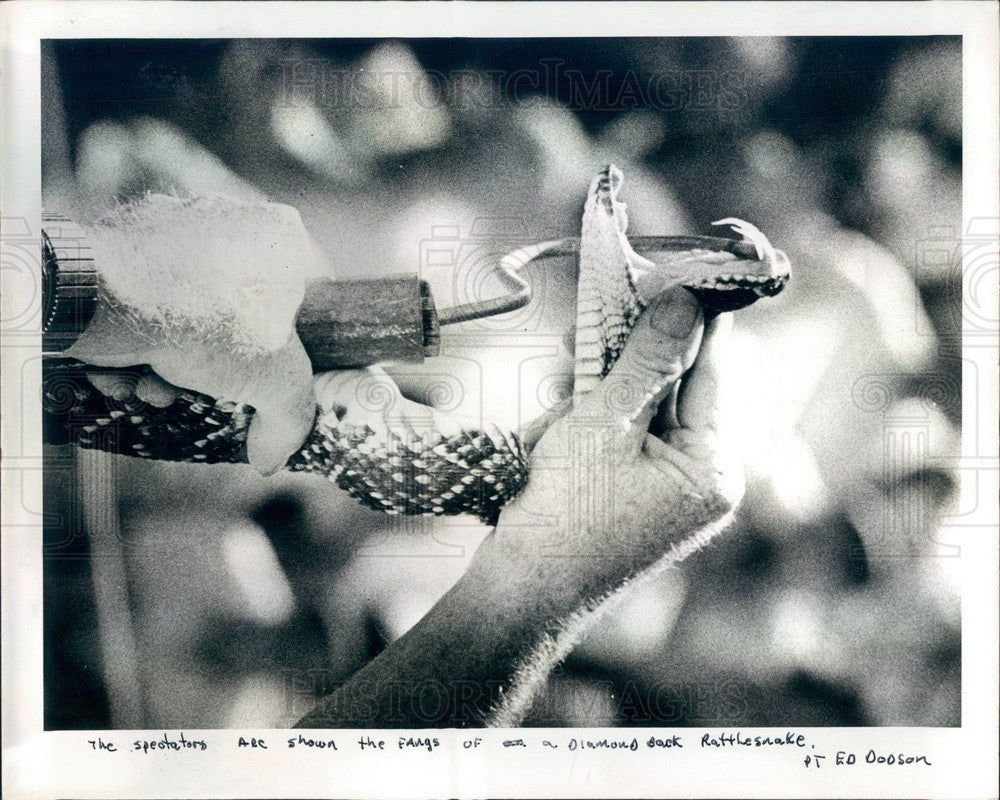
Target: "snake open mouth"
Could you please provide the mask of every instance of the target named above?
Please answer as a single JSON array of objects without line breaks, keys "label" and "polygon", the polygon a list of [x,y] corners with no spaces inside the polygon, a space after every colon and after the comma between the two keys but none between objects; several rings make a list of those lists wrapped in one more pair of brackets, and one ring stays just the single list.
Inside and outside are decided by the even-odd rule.
[{"label": "snake open mouth", "polygon": [[734,254],[741,258],[736,264],[738,270],[729,270],[712,275],[703,273],[699,278],[690,277],[681,281],[682,285],[692,291],[706,309],[722,312],[741,309],[764,297],[773,297],[782,291],[789,279],[790,267],[787,255],[772,246],[767,237],[754,226],[741,220],[728,218],[713,224],[718,225],[729,225],[741,238],[731,247]]},{"label": "snake open mouth", "polygon": [[767,276],[722,275],[713,280],[703,281],[696,284],[684,284],[687,289],[692,292],[706,309],[722,312],[733,311],[743,308],[764,297],[773,297],[782,291],[787,282],[787,275]]}]

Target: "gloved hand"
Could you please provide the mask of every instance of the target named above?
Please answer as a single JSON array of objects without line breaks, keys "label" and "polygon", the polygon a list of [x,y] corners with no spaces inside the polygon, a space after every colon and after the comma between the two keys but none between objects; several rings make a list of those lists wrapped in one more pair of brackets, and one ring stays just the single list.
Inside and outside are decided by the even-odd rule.
[{"label": "gloved hand", "polygon": [[141,400],[157,406],[168,406],[182,387],[218,398],[249,404],[257,409],[248,432],[247,447],[249,463],[264,475],[278,471],[303,442],[313,423],[315,410],[311,363],[295,331],[295,316],[304,296],[306,278],[322,272],[322,262],[294,208],[262,201],[225,198],[186,199],[151,194],[146,199],[122,206],[88,231],[101,279],[101,300],[92,322],[65,355],[96,366],[115,367],[149,364],[159,377],[136,380],[113,374],[91,373],[91,382],[105,394],[120,397],[134,392]]}]

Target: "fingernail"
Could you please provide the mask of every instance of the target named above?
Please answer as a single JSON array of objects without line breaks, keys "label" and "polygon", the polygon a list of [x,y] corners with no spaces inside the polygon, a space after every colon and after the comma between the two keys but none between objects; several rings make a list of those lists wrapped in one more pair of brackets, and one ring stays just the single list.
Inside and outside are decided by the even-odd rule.
[{"label": "fingernail", "polygon": [[165,408],[171,404],[181,392],[158,377],[145,376],[140,379],[135,388],[135,394],[138,399],[155,407]]},{"label": "fingernail", "polygon": [[699,315],[700,306],[697,300],[685,290],[671,292],[659,300],[657,304],[649,310],[651,326],[656,330],[675,338],[683,338],[689,335],[694,327]]}]

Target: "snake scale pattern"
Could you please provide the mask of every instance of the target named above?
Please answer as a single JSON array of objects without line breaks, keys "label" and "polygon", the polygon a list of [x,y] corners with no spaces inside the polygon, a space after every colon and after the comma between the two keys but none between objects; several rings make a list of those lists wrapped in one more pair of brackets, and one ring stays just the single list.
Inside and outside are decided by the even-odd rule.
[{"label": "snake scale pattern", "polygon": [[[575,352],[574,397],[593,389],[616,361],[646,300],[680,283],[697,294],[708,309],[733,310],[780,291],[789,278],[789,262],[756,228],[739,220],[723,219],[742,239],[713,239],[709,237],[671,237],[671,247],[652,248],[645,256],[635,252],[626,236],[627,216],[618,195],[623,178],[621,171],[609,165],[592,181],[585,204],[579,248],[579,268]],[[411,424],[405,419],[358,422],[343,407],[320,413],[303,447],[289,459],[285,469],[323,474],[368,507],[392,514],[471,514],[492,523],[504,504],[521,490],[528,478],[528,457],[517,434],[487,425],[465,429]],[[134,396],[115,399],[95,390],[80,362],[55,359],[46,361],[43,382],[46,442],[74,444],[147,459],[212,463],[245,463],[247,430],[254,409],[192,392],[183,392],[166,408],[151,407]],[[545,245],[525,249],[533,259],[544,253]],[[139,366],[132,370],[139,376],[149,369]]]}]

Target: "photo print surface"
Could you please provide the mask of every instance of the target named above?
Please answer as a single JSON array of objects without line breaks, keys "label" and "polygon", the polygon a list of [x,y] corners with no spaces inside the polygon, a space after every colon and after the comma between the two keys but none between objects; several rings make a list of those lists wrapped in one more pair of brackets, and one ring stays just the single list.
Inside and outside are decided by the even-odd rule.
[{"label": "photo print surface", "polygon": [[[953,727],[961,725],[959,548],[940,529],[956,505],[962,412],[962,40],[959,36],[841,37],[422,39],[61,39],[42,42],[42,200],[54,256],[92,256],[98,306],[82,344],[46,359],[44,477],[44,725],[47,730],[325,727],[444,728],[497,723],[529,727]],[[698,437],[708,436],[745,469],[745,492],[705,475],[725,475]],[[495,304],[524,290],[531,291],[526,306]]]}]

